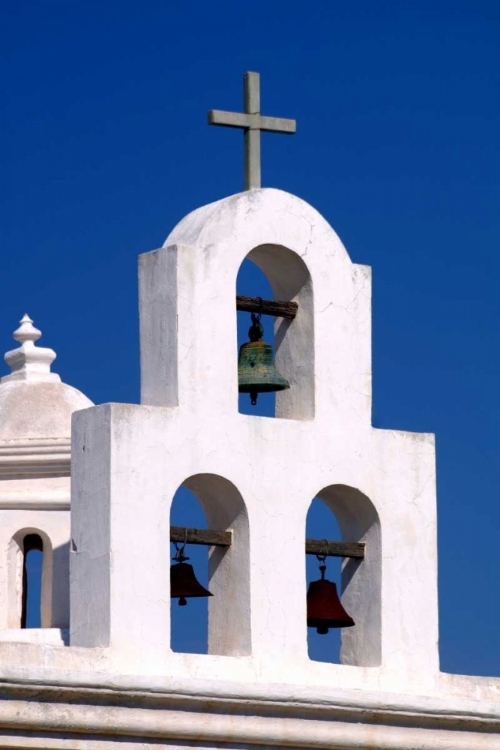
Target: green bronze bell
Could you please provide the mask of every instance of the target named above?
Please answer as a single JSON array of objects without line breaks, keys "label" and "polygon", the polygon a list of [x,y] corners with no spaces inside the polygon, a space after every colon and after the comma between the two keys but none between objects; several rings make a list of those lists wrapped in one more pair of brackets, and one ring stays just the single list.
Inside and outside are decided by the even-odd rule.
[{"label": "green bronze bell", "polygon": [[289,382],[275,368],[272,346],[268,343],[261,341],[264,331],[260,321],[260,315],[251,313],[252,323],[248,333],[250,341],[242,345],[239,350],[238,369],[239,393],[249,393],[252,405],[256,404],[259,393],[275,392],[290,388]]}]

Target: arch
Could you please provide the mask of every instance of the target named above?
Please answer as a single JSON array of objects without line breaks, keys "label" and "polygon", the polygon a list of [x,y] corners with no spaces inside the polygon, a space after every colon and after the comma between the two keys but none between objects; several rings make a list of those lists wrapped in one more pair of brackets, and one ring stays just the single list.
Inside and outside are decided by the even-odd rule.
[{"label": "arch", "polygon": [[[43,541],[38,534],[27,534],[23,540],[23,566],[22,599],[21,628],[34,627],[38,626],[38,620],[41,624],[42,577],[43,557]],[[39,581],[35,579],[36,552],[41,553],[41,561],[39,575]],[[35,598],[35,608],[38,603],[38,611],[36,619],[37,625],[29,625],[28,623],[33,620],[34,610],[31,603]]]},{"label": "arch", "polygon": [[[340,273],[341,267],[348,268],[350,261],[347,251],[335,231],[321,214],[307,202],[294,195],[275,188],[262,188],[236,194],[196,209],[184,217],[172,230],[165,241],[163,247],[177,244],[204,247],[212,247],[222,243],[221,249],[228,260],[227,245],[235,247],[234,237],[254,237],[249,246],[255,247],[266,242],[282,244],[305,256],[309,248],[319,241],[324,246],[329,246]],[[221,237],[221,225],[224,225],[224,236]]]},{"label": "arch", "polygon": [[[321,539],[325,538],[335,541],[341,539],[341,532],[335,515],[325,503],[316,496],[310,504],[306,519],[306,538]],[[307,627],[307,638],[308,652],[310,660],[332,663],[340,663],[340,644],[341,630],[332,627],[326,636],[318,634],[316,628]],[[325,577],[336,584],[340,596],[341,589],[341,577],[342,559],[337,557],[330,557],[325,561],[326,569]],[[306,554],[305,564],[306,568],[307,590],[309,590],[309,585],[320,578],[319,562],[315,556]]]},{"label": "arch", "polygon": [[[187,602],[188,606],[180,606],[179,598],[175,598],[171,589],[170,615],[171,619],[171,647],[173,652],[207,654],[208,627],[208,598],[189,598]],[[175,493],[170,510],[170,527],[180,526],[207,529],[207,521],[205,513],[197,497],[186,487],[181,485]],[[204,589],[208,588],[208,556],[209,548],[203,545],[188,544],[184,548],[182,543],[177,545],[171,545],[171,565],[175,564],[176,547],[181,548],[188,559],[188,564],[192,566],[196,579]]]},{"label": "arch", "polygon": [[248,260],[254,263],[265,275],[273,291],[274,298],[298,302],[298,313],[293,321],[277,317],[274,322],[275,358],[277,369],[290,382],[290,388],[276,393],[275,417],[292,419],[312,419],[314,415],[314,304],[312,279],[306,264],[297,253],[282,245],[272,244],[262,244],[252,249],[243,261]]},{"label": "arch", "polygon": [[379,666],[381,662],[381,628],[382,624],[381,609],[381,530],[380,521],[376,508],[370,499],[358,489],[347,485],[337,484],[325,487],[317,493],[317,497],[325,503],[335,516],[338,523],[343,541],[366,543],[364,560],[349,558],[343,560],[340,587],[343,606],[356,623],[355,627],[341,629],[340,663],[358,666]]},{"label": "arch", "polygon": [[8,628],[15,628],[26,627],[26,557],[31,550],[39,549],[43,552],[41,578],[40,611],[40,622],[42,628],[52,627],[52,598],[53,576],[53,549],[51,541],[48,535],[40,529],[32,527],[20,529],[12,538],[9,545],[8,566]]},{"label": "arch", "polygon": [[249,529],[247,510],[241,494],[232,482],[218,475],[207,473],[202,473],[189,476],[180,486],[189,489],[199,501],[206,516],[208,529],[232,531],[232,545],[228,548],[213,547],[209,549],[208,566],[208,587],[213,595],[208,601],[208,653],[226,655],[247,655],[251,653]]},{"label": "arch", "polygon": [[[267,277],[259,267],[246,257],[242,262],[237,273],[236,288],[237,295],[252,296],[259,296],[264,299],[272,299],[273,291]],[[259,394],[257,405],[252,405],[249,393],[238,393],[238,409],[239,413],[251,416],[263,416],[268,417],[275,416],[276,396],[274,392]],[[237,328],[238,362],[240,347],[248,341],[248,333],[252,322],[251,315],[247,312],[237,311]],[[264,339],[275,351],[274,322],[272,318],[264,316],[262,322],[264,329]]]}]

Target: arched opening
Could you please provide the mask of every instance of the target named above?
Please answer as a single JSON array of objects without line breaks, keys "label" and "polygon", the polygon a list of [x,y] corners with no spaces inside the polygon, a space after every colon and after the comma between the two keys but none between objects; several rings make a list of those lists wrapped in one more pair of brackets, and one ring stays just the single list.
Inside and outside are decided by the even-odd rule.
[{"label": "arched opening", "polygon": [[241,494],[231,482],[215,474],[197,474],[184,481],[175,494],[172,505],[170,520],[170,526],[231,532],[231,545],[224,547],[186,544],[185,550],[198,582],[210,591],[212,596],[187,598],[187,606],[179,606],[179,598],[171,599],[171,648],[178,652],[232,655],[245,655],[251,653],[250,624],[250,581],[248,517]]},{"label": "arched opening", "polygon": [[[186,606],[179,606],[179,600],[171,597],[171,646],[174,651],[188,653],[208,653],[208,598],[188,598]],[[207,525],[205,514],[200,503],[194,494],[186,486],[181,486],[177,491],[172,502],[170,520],[171,526],[176,526],[205,529]],[[193,567],[196,577],[202,586],[208,587],[208,547],[188,544],[185,549],[189,562]],[[172,544],[172,559],[177,551]]]},{"label": "arched opening", "polygon": [[[237,295],[260,297],[264,299],[273,299],[273,294],[271,286],[266,276],[257,265],[246,258],[240,267],[237,278]],[[261,416],[274,417],[276,405],[276,396],[275,392],[259,393],[257,404],[252,406],[249,393],[239,393],[238,406],[240,413],[255,416]],[[249,341],[248,332],[251,325],[251,316],[248,312],[237,311],[237,327],[238,347]],[[269,317],[263,316],[262,322],[264,329],[264,340],[270,344],[275,352],[274,320]]]},{"label": "arched opening", "polygon": [[[304,262],[294,251],[279,245],[260,245],[251,251],[240,266],[237,278],[237,294],[253,297],[297,302],[299,309],[294,320],[279,317],[263,316],[261,322],[264,327],[263,340],[273,345],[276,366],[279,372],[290,383],[290,388],[276,393],[259,395],[256,407],[251,406],[248,394],[239,394],[239,411],[246,414],[294,419],[311,419],[314,415],[314,340],[312,279]],[[251,322],[249,313],[238,313],[238,346],[248,341],[247,333]]]},{"label": "arched opening", "polygon": [[53,553],[51,541],[47,535],[38,529],[30,528],[25,528],[15,534],[9,545],[8,624],[9,628],[46,628],[52,626],[52,589]]},{"label": "arched opening", "polygon": [[[348,557],[341,558],[327,557],[326,578],[336,583],[342,606],[355,623],[353,627],[331,629],[327,635],[318,635],[312,628],[308,628],[308,645],[310,659],[359,666],[380,666],[381,659],[381,532],[378,514],[371,500],[357,489],[344,485],[330,485],[319,492],[308,513],[306,536],[319,539],[327,537],[330,541],[363,542],[365,546],[363,559]],[[316,557],[308,555],[306,572],[308,582],[320,578]]]},{"label": "arched opening", "polygon": [[[341,540],[341,532],[335,516],[325,504],[319,498],[315,498],[311,504],[307,515],[306,528],[306,538],[336,540]],[[319,634],[316,627],[308,627],[307,632],[309,658],[315,661],[321,661],[333,663],[340,663],[340,641],[341,631],[337,628],[330,628],[327,634]],[[338,557],[329,557],[325,560],[326,566],[325,577],[336,584],[340,596],[341,582],[342,559]],[[308,589],[312,581],[317,581],[321,576],[319,568],[320,563],[315,555],[306,555],[306,576]]]},{"label": "arched opening", "polygon": [[28,534],[24,537],[23,544],[23,566],[22,597],[21,628],[41,628],[42,575],[43,561],[43,541],[39,534]]}]

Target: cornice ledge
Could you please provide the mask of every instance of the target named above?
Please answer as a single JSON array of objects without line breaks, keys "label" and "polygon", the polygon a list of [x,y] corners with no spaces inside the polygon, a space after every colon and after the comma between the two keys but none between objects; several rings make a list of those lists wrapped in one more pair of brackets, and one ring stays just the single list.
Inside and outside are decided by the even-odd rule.
[{"label": "cornice ledge", "polygon": [[210,742],[235,742],[269,746],[348,749],[353,748],[405,750],[409,747],[435,748],[452,747],[457,750],[500,750],[500,705],[462,699],[377,693],[361,690],[322,690],[290,685],[251,685],[201,681],[161,680],[107,676],[97,683],[95,675],[87,674],[77,680],[61,679],[0,679],[0,694],[3,701],[0,722],[1,731],[58,732],[176,739],[183,742],[203,738]]},{"label": "cornice ledge", "polygon": [[50,491],[34,493],[33,491],[24,493],[20,492],[0,492],[0,510],[47,510],[66,511],[70,510],[70,492],[68,487],[68,491]]},{"label": "cornice ledge", "polygon": [[47,703],[41,686],[38,702],[8,701],[2,705],[0,725],[4,742],[11,732],[18,740],[21,735],[28,735],[32,743],[37,735],[44,739],[33,747],[48,746],[44,741],[51,739],[50,747],[72,748],[84,741],[86,748],[91,748],[88,739],[100,747],[108,747],[109,742],[139,742],[142,748],[158,747],[158,742],[179,746],[216,747],[243,746],[332,750],[406,750],[417,747],[423,750],[442,750],[449,747],[455,750],[500,750],[500,729],[487,727],[474,730],[459,723],[449,727],[437,725],[431,728],[399,724],[387,724],[381,715],[375,723],[360,715],[356,721],[348,721],[332,716],[327,721],[312,719],[307,716],[296,718],[277,715],[268,716],[256,714],[254,709],[247,708],[248,713],[222,712],[218,704],[205,704],[200,712],[176,710],[164,705],[158,710],[144,709],[136,705],[125,707],[94,705]]},{"label": "cornice ledge", "polygon": [[71,438],[50,438],[20,441],[15,440],[0,442],[0,479],[15,479],[33,477],[69,477],[71,460]]}]

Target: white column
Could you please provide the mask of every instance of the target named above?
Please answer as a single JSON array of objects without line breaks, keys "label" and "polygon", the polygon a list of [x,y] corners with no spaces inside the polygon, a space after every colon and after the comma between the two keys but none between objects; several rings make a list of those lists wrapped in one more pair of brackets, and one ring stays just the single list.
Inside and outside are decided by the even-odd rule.
[{"label": "white column", "polygon": [[72,502],[70,557],[70,582],[71,614],[70,643],[74,646],[115,646],[151,649],[170,646],[169,547],[169,500],[163,495],[168,467],[161,453],[162,442],[160,438],[167,410],[128,405],[109,404],[82,411],[75,415],[73,425]]}]

